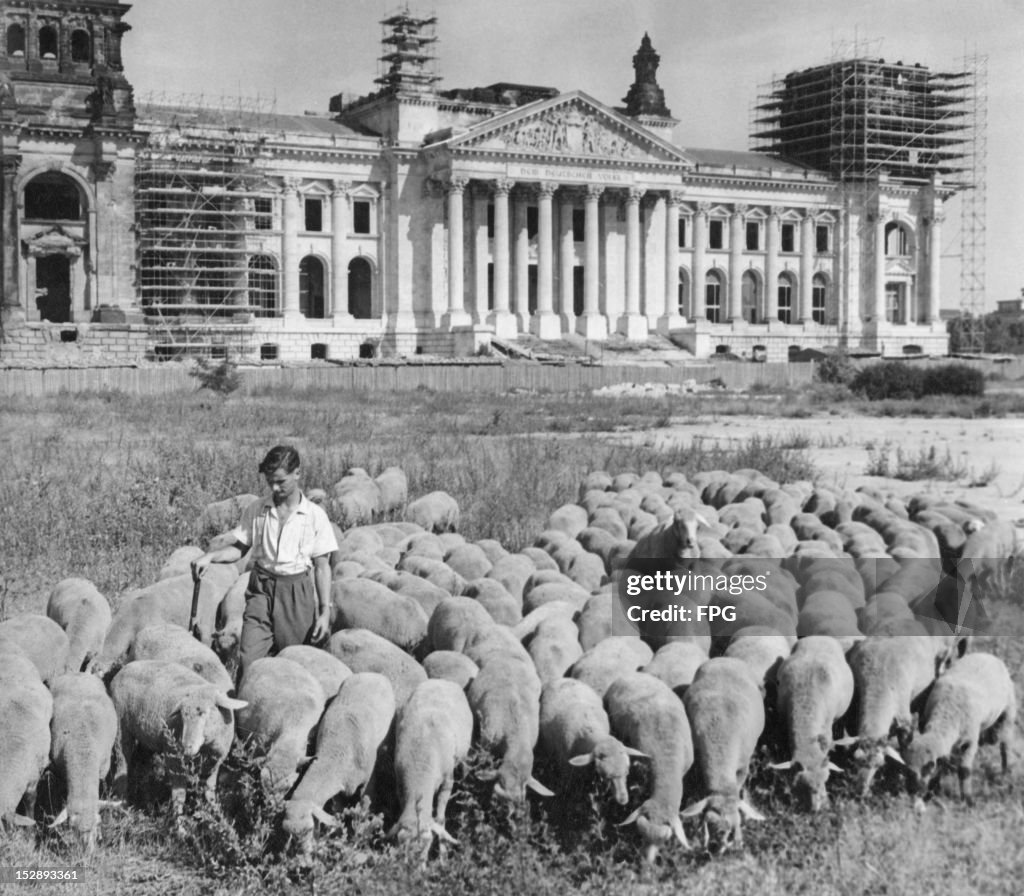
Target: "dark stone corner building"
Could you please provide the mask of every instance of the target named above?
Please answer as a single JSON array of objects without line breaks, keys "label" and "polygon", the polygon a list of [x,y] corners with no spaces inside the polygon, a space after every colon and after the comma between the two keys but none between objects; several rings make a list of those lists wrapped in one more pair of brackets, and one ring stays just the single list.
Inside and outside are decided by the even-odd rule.
[{"label": "dark stone corner building", "polygon": [[789,74],[760,102],[752,152],[694,149],[671,142],[682,95],[667,96],[656,80],[659,57],[646,34],[634,56],[632,85],[623,47],[623,107],[608,106],[585,93],[505,82],[469,89],[442,89],[432,54],[435,20],[403,11],[386,18],[377,90],[357,99],[336,95],[323,115],[286,115],[255,108],[214,109],[140,103],[121,60],[130,6],[107,0],[1,0],[0,5],[0,129],[4,357],[30,357],[49,342],[100,340],[107,351],[167,358],[195,349],[281,361],[411,354],[470,355],[491,341],[528,333],[552,341],[570,332],[598,342],[615,332],[637,342],[661,332],[701,357],[720,351],[781,360],[792,347],[846,346],[867,351],[946,353],[939,257],[944,202],[959,188],[961,75],[933,73],[923,66],[856,58]]}]

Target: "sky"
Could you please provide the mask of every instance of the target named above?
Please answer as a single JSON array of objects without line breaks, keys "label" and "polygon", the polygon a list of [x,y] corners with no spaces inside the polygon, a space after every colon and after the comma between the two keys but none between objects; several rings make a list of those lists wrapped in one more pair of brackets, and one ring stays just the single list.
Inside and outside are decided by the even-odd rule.
[{"label": "sky", "polygon": [[[632,57],[646,31],[662,60],[657,77],[678,125],[673,140],[682,147],[747,150],[752,106],[767,83],[786,73],[851,55],[876,57],[948,71],[962,71],[966,56],[987,58],[986,249],[985,281],[987,306],[1020,296],[1024,285],[1024,166],[1019,159],[1024,133],[1024,0],[789,0],[785,3],[741,0],[696,3],[691,0],[437,0],[409,2],[412,13],[438,16],[436,53],[442,88],[481,86],[504,81],[582,90],[604,104],[619,106],[633,79]],[[329,97],[340,92],[362,95],[373,90],[381,52],[379,20],[401,7],[392,0],[137,0],[124,20],[134,28],[124,38],[124,68],[139,101],[171,102],[201,95],[204,103],[237,105],[239,99],[279,113],[326,112]],[[955,197],[946,203],[943,255],[944,307],[959,306],[960,201]]]}]

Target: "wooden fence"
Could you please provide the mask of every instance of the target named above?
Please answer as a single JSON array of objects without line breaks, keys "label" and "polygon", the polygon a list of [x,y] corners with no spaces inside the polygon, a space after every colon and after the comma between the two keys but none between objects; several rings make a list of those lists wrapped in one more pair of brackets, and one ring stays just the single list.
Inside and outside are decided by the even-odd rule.
[{"label": "wooden fence", "polygon": [[[729,389],[746,389],[758,384],[774,388],[805,385],[814,379],[814,363],[772,363],[760,364],[732,362],[682,367],[660,367],[636,365],[585,366],[577,365],[554,366],[530,364],[375,364],[344,366],[324,365],[284,368],[280,367],[240,368],[241,392],[252,394],[271,389],[317,390],[403,391],[421,389],[502,393],[514,389],[556,392],[589,390],[622,383],[682,384],[690,380],[702,385],[718,378]],[[156,395],[194,391],[198,384],[186,365],[171,362],[159,367],[0,369],[0,395],[8,397],[37,397],[67,393],[114,391],[137,395]]]}]

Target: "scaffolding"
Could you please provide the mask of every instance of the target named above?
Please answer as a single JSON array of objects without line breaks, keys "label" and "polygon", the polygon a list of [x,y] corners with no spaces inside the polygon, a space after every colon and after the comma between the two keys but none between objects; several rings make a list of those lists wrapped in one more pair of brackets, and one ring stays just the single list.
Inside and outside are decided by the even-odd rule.
[{"label": "scaffolding", "polygon": [[380,84],[385,91],[411,93],[431,93],[436,83],[442,79],[437,70],[437,57],[430,52],[431,47],[437,40],[435,29],[437,16],[419,17],[412,15],[407,6],[382,20],[382,55],[379,59],[380,69],[375,83]]},{"label": "scaffolding", "polygon": [[[161,107],[161,118],[171,126],[156,133],[137,161],[135,182],[138,289],[144,314],[154,336],[156,357],[245,355],[253,352],[253,317],[275,315],[278,291],[278,274],[272,259],[258,249],[274,226],[274,198],[255,159],[259,140],[251,133],[242,135],[235,120],[225,113],[217,124],[207,122],[210,110],[184,107]],[[190,138],[188,126],[197,125],[206,132],[202,141]]]},{"label": "scaffolding", "polygon": [[974,73],[968,88],[967,103],[968,139],[965,146],[964,167],[967,174],[967,183],[961,195],[961,240],[960,285],[961,351],[974,353],[985,351],[985,310],[987,135],[987,82],[988,78],[987,57],[975,54],[964,58],[964,67]]}]

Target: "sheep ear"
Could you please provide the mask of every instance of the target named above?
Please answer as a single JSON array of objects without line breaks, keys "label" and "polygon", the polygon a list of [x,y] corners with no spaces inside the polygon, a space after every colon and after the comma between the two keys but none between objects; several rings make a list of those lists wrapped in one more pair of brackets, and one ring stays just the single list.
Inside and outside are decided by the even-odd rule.
[{"label": "sheep ear", "polygon": [[633,823],[636,821],[640,814],[640,808],[638,807],[624,820],[616,825],[618,827],[623,827]]},{"label": "sheep ear", "polygon": [[540,796],[547,797],[554,797],[554,793],[531,776],[527,781],[527,786]]},{"label": "sheep ear", "polygon": [[695,513],[694,516],[696,520],[699,524],[704,526],[710,528],[711,525],[704,516],[698,513]]},{"label": "sheep ear", "polygon": [[319,807],[314,807],[311,811],[312,815],[322,824],[329,828],[336,828],[340,826],[339,822],[332,816]]},{"label": "sheep ear", "polygon": [[704,798],[686,808],[681,813],[682,818],[689,818],[700,814],[707,805],[708,799]]},{"label": "sheep ear", "polygon": [[889,758],[901,765],[906,765],[901,755],[890,745],[885,747],[884,753]]},{"label": "sheep ear", "polygon": [[633,758],[637,758],[650,759],[650,756],[648,754],[634,748],[626,747],[625,749],[627,756]]},{"label": "sheep ear", "polygon": [[791,769],[793,764],[792,760],[779,763],[771,763],[768,767],[774,770],[779,771],[787,771]]},{"label": "sheep ear", "polygon": [[68,812],[66,806],[48,827],[52,829],[64,824],[68,818]]},{"label": "sheep ear", "polygon": [[445,830],[443,826],[435,822],[431,826],[431,832],[441,840],[452,845],[458,845],[458,840],[453,837]]},{"label": "sheep ear", "polygon": [[219,692],[215,702],[222,709],[237,711],[245,708],[249,705],[247,701],[231,698]]},{"label": "sheep ear", "polygon": [[690,845],[687,840],[683,829],[681,820],[678,815],[672,815],[671,817],[670,824],[672,831],[676,838],[685,850],[690,850]]},{"label": "sheep ear", "polygon": [[586,753],[588,754],[583,754],[573,757],[568,760],[571,765],[576,766],[585,766],[591,764],[593,760],[593,753]]},{"label": "sheep ear", "polygon": [[756,821],[765,821],[765,816],[755,809],[745,800],[741,799],[738,803],[738,810],[747,818]]}]

